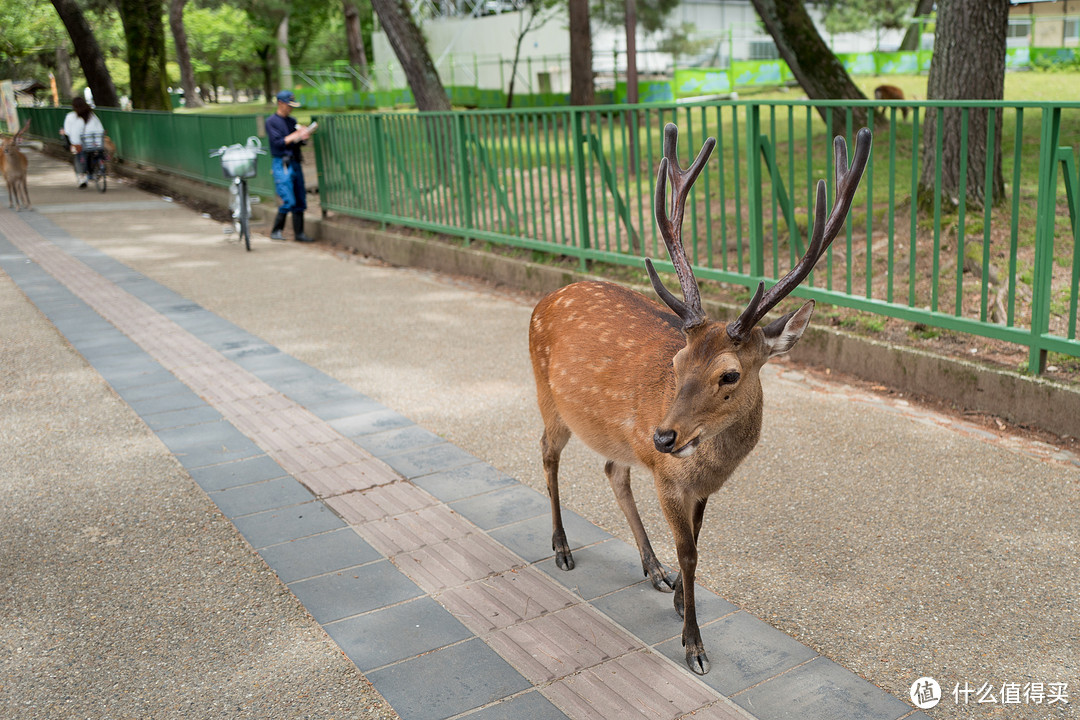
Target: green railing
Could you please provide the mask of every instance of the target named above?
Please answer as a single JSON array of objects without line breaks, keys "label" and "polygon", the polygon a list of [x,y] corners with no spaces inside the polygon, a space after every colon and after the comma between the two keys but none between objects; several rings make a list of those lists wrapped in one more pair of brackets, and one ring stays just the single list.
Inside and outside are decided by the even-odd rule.
[{"label": "green railing", "polygon": [[[686,166],[707,135],[717,137],[717,151],[690,194],[683,238],[700,280],[751,286],[783,275],[804,248],[814,183],[821,177],[832,183],[831,136],[853,137],[852,108],[867,108],[876,144],[846,228],[798,295],[845,307],[1030,347],[1029,370],[1041,372],[1048,350],[1080,357],[1077,337],[1077,282],[1080,275],[1080,180],[1074,145],[1080,134],[1080,104],[977,102],[737,102],[689,105],[544,109],[440,114],[370,114],[321,116],[317,158],[323,209],[379,221],[572,257],[640,267],[642,256],[664,257],[650,209],[664,122],[680,126],[679,154]],[[994,206],[974,208],[966,198],[995,190],[993,172],[978,178],[961,166],[962,188],[953,203],[938,201],[922,212],[913,200],[923,171],[921,149],[928,122],[942,139],[948,115],[957,114],[965,158],[975,126],[993,141],[1000,138],[1005,196]],[[932,173],[940,186],[942,148],[939,144]],[[902,105],[914,110],[906,121],[900,115]]]},{"label": "green railing", "polygon": [[[1029,348],[1028,370],[1040,373],[1050,351],[1080,357],[1077,321],[1080,273],[1080,169],[1075,150],[1080,133],[1080,104],[915,101],[904,103],[739,101],[703,104],[616,106],[429,114],[322,115],[315,150],[322,208],[354,216],[573,258],[584,268],[592,260],[641,268],[641,257],[661,258],[657,267],[671,270],[652,218],[652,196],[665,122],[680,126],[680,157],[686,166],[708,134],[717,138],[717,150],[689,196],[683,238],[700,280],[748,287],[780,277],[804,250],[816,179],[832,180],[831,136],[853,137],[853,108],[867,108],[876,143],[846,228],[797,295],[878,315],[1014,343]],[[218,160],[207,157],[210,149],[260,134],[261,118],[101,110],[101,116],[123,159],[224,186]],[[994,173],[977,177],[961,164],[962,187],[954,199],[937,197],[926,210],[913,201],[924,169],[921,150],[928,126],[958,134],[965,148],[976,142],[974,135],[999,141],[1004,197],[990,207],[974,207],[967,197],[994,192]],[[21,122],[33,118],[33,136],[58,143],[64,109],[20,109]],[[268,162],[262,162],[255,191],[273,194]],[[929,174],[941,186],[943,146],[938,144]]]},{"label": "green railing", "polygon": [[[223,186],[228,184],[221,171],[220,158],[209,158],[209,152],[223,145],[245,142],[252,135],[265,137],[262,115],[201,115],[148,111],[125,112],[113,109],[97,109],[98,114],[121,158],[182,176]],[[60,133],[68,108],[19,108],[20,121],[33,120],[29,135],[48,143],[62,144]],[[274,191],[268,154],[260,160],[257,177],[248,180],[253,192],[273,196]]]}]

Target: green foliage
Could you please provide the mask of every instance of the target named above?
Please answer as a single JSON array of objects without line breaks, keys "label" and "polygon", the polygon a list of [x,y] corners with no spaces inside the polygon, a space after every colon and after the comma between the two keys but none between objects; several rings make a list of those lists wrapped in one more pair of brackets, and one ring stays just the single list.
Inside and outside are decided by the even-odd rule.
[{"label": "green foliage", "polygon": [[341,2],[329,2],[325,0],[292,0],[289,4],[290,19],[289,32],[289,55],[292,62],[297,63],[309,61],[306,57],[311,50],[330,50],[329,55],[323,53],[316,62],[348,56],[345,37],[343,10]]},{"label": "green foliage", "polygon": [[105,63],[116,88],[118,95],[130,95],[130,78],[128,62],[120,57],[113,57],[111,56],[106,58]]},{"label": "green foliage", "polygon": [[1080,71],[1080,54],[1074,53],[1071,58],[1066,59],[1060,58],[1053,58],[1046,55],[1038,54],[1034,54],[1031,59],[1030,64],[1032,70],[1038,72],[1061,73],[1075,73]]},{"label": "green foliage", "polygon": [[[679,0],[637,0],[636,13],[638,26],[643,32],[651,33],[665,28],[666,20],[671,11],[679,4]],[[590,4],[590,19],[612,28],[621,28],[625,26],[625,0],[592,0]]]},{"label": "green foliage", "polygon": [[207,79],[214,83],[244,82],[254,75],[258,65],[257,47],[273,44],[273,30],[264,24],[252,25],[249,13],[232,4],[221,4],[215,7],[191,6],[185,7],[184,21],[192,57],[192,65],[197,78]]},{"label": "green foliage", "polygon": [[909,332],[909,336],[913,338],[925,340],[934,339],[941,336],[944,331],[920,323],[916,323]]},{"label": "green foliage", "polygon": [[906,27],[914,8],[914,0],[827,0],[823,5],[825,27],[829,33],[858,32],[873,29],[901,29]]},{"label": "green foliage", "polygon": [[715,38],[693,38],[695,27],[692,23],[683,23],[669,29],[659,41],[656,47],[659,52],[669,53],[676,57],[697,55],[716,43]]},{"label": "green foliage", "polygon": [[37,0],[4,0],[0,5],[0,78],[11,79],[35,79],[47,83],[47,74],[55,68],[55,49],[59,43],[69,44],[66,32],[51,4]]},{"label": "green foliage", "polygon": [[16,74],[20,79],[32,77],[38,73],[27,71],[33,66],[40,68],[51,66],[51,57],[58,42],[67,40],[66,32],[51,4],[32,0],[5,0],[0,6],[0,58],[0,77],[9,78]]},{"label": "green foliage", "polygon": [[887,319],[883,316],[874,315],[860,312],[853,315],[842,318],[839,323],[842,328],[853,330],[866,334],[877,334],[884,330]]},{"label": "green foliage", "polygon": [[[0,5],[0,77],[18,79],[33,79],[48,83],[48,73],[57,73],[56,51],[59,46],[66,46],[71,56],[70,64],[73,92],[80,92],[86,85],[78,60],[73,51],[69,37],[50,0],[4,0]],[[122,26],[114,5],[103,2],[85,3],[84,13],[94,31],[119,93],[127,92],[128,76],[125,57],[126,49]]]}]

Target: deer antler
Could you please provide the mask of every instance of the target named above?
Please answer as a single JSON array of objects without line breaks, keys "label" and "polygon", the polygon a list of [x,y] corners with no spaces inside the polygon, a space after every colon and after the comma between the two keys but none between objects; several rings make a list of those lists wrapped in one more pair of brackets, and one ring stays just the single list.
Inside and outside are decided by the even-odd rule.
[{"label": "deer antler", "polygon": [[803,258],[782,278],[765,293],[764,282],[760,283],[752,299],[739,317],[727,326],[727,332],[730,338],[736,342],[742,341],[764,316],[781,300],[793,291],[809,274],[842,227],[869,157],[872,139],[870,129],[864,128],[857,133],[855,153],[850,168],[847,159],[847,145],[842,136],[834,138],[834,155],[837,183],[835,204],[826,221],[825,217],[826,187],[824,180],[818,181],[815,208],[815,220],[810,244]]},{"label": "deer antler", "polygon": [[[700,292],[682,242],[682,225],[686,200],[690,189],[707,162],[716,141],[711,137],[706,140],[697,157],[687,170],[681,170],[677,156],[678,127],[669,122],[665,127],[664,156],[660,161],[654,203],[655,218],[675,269],[682,289],[684,300],[680,301],[662,283],[650,259],[646,258],[646,267],[655,290],[661,298],[684,322],[684,329],[689,329],[705,323],[706,317],[701,305]],[[667,180],[669,176],[672,188],[671,216],[664,209]]]}]

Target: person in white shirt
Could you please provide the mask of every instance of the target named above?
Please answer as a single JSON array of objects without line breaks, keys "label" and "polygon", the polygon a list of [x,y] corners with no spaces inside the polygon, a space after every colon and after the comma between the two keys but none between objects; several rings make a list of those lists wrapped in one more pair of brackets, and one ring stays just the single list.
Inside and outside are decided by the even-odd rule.
[{"label": "person in white shirt", "polygon": [[67,137],[71,151],[75,156],[75,170],[78,177],[79,188],[83,188],[87,186],[85,154],[84,149],[84,137],[94,134],[97,146],[102,143],[105,132],[103,125],[84,98],[76,96],[72,101],[72,111],[67,114],[62,132]]}]

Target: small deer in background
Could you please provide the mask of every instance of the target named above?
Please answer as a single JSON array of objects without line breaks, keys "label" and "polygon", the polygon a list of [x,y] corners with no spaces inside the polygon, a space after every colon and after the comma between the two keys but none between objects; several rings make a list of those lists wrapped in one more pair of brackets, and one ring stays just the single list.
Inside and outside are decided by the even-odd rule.
[{"label": "small deer in background", "polygon": [[0,143],[0,171],[4,176],[9,197],[9,206],[17,211],[25,207],[29,209],[31,205],[27,185],[28,158],[18,149],[18,141],[30,125],[29,119],[22,128],[12,136],[5,136]]},{"label": "small deer in background", "polygon": [[[893,85],[884,84],[876,87],[874,93],[875,100],[904,100],[905,96],[902,89]],[[910,108],[906,106],[899,108],[903,118],[906,122]],[[882,108],[881,111],[886,118],[888,115],[888,108]]]},{"label": "small deer in background", "polygon": [[[573,433],[608,460],[604,470],[637,542],[645,575],[657,590],[674,592],[674,607],[684,621],[682,635],[687,665],[698,674],[706,674],[710,667],[696,618],[694,591],[699,535],[707,502],[757,444],[762,424],[762,391],[758,370],[771,358],[786,353],[800,339],[811,318],[814,301],[762,327],[756,326],[766,314],[804,280],[842,227],[870,153],[871,133],[865,128],[858,133],[853,163],[848,167],[846,143],[839,136],[835,141],[837,196],[832,212],[825,218],[826,191],[824,181],[818,183],[813,232],[805,257],[766,293],[763,282],[739,317],[729,324],[708,319],[702,309],[699,289],[680,237],[688,191],[706,163],[716,141],[710,137],[691,166],[684,172],[677,162],[677,127],[667,124],[655,195],[655,216],[682,289],[681,301],[662,284],[650,260],[645,261],[654,289],[672,312],[639,294],[612,283],[587,281],[572,284],[543,297],[532,313],[529,342],[544,430],[541,442],[544,468],[552,507],[554,558],[559,569],[572,570],[575,564],[562,522],[558,486],[559,455]],[[652,473],[663,512],[673,533],[680,571],[674,578],[656,557],[636,507],[630,484],[630,466],[644,467]],[[668,181],[672,185],[670,217],[665,208]]]}]

